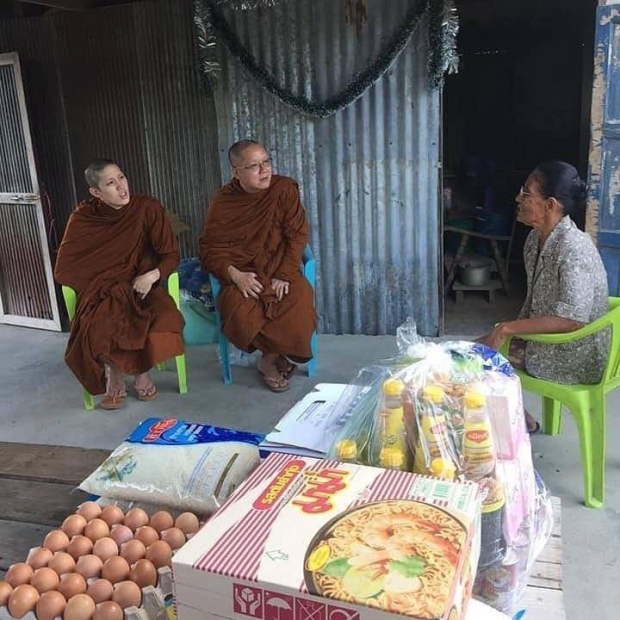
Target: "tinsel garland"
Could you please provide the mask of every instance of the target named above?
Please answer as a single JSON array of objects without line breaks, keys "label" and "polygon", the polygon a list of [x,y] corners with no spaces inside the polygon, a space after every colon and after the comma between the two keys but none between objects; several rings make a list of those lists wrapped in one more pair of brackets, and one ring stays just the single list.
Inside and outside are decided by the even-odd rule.
[{"label": "tinsel garland", "polygon": [[210,92],[216,87],[220,69],[216,51],[217,37],[221,40],[230,52],[260,85],[284,103],[304,114],[318,118],[326,118],[347,107],[383,76],[411,38],[424,12],[429,10],[429,83],[433,89],[442,85],[444,72],[448,67],[448,61],[454,53],[455,38],[450,36],[455,31],[447,19],[446,0],[428,0],[414,3],[400,26],[371,64],[355,76],[343,90],[322,102],[313,101],[281,87],[271,73],[259,65],[256,59],[242,43],[216,4],[228,4],[232,1],[241,4],[271,3],[278,0],[194,0],[194,21],[196,48],[201,79],[206,89]]},{"label": "tinsel garland", "polygon": [[429,86],[433,89],[442,87],[445,73],[456,73],[458,69],[458,56],[456,50],[456,42],[459,26],[456,8],[452,0],[428,0],[429,21],[428,32],[429,48],[428,71]]}]

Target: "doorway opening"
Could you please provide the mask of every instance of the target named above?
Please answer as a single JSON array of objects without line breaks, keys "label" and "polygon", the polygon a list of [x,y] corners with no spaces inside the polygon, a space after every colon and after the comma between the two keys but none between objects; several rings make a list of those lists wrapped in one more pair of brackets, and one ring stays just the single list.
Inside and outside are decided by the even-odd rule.
[{"label": "doorway opening", "polygon": [[[509,295],[505,294],[490,241],[474,235],[469,238],[460,262],[462,269],[455,268],[454,281],[468,280],[472,267],[489,265],[491,273],[487,285],[497,293],[491,303],[486,289],[466,288],[459,294],[452,285],[444,293],[444,333],[475,336],[488,332],[496,322],[516,318],[525,296],[525,278],[522,256],[523,244],[530,229],[515,222],[515,197],[530,171],[540,162],[550,159],[564,160],[576,166],[582,177],[586,179],[589,143],[595,13],[596,0],[525,0],[506,2],[494,0],[461,0],[458,4],[460,24],[458,43],[460,66],[458,74],[447,77],[443,95],[443,199],[444,285],[448,278],[448,270],[464,236],[453,227],[503,239],[497,242],[503,260],[509,250],[506,274],[509,284]],[[582,229],[585,222],[576,221]]]}]

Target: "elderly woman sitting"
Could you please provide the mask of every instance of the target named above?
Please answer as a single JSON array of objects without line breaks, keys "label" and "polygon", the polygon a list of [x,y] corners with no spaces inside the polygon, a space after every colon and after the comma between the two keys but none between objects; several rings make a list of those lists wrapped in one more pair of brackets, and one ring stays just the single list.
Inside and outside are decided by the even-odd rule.
[{"label": "elderly woman sitting", "polygon": [[[599,318],[606,313],[608,304],[608,288],[606,272],[597,249],[589,236],[577,228],[571,218],[585,207],[586,189],[575,168],[564,162],[552,161],[541,164],[530,174],[516,199],[518,206],[518,221],[532,227],[524,245],[524,260],[527,279],[527,296],[517,320],[499,323],[491,333],[479,340],[498,351],[506,340],[521,335],[572,332]],[[509,356],[511,363],[535,377],[565,384],[594,383],[600,381],[607,357],[609,344],[609,334],[604,331],[577,342],[559,345],[542,344],[515,339],[511,341]],[[539,423],[526,413],[527,430],[532,433],[539,430]]]}]

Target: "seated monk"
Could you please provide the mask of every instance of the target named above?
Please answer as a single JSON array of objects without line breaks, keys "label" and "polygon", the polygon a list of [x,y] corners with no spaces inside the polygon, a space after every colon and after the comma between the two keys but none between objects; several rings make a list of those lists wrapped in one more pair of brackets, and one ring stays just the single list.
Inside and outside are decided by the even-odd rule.
[{"label": "seated monk", "polygon": [[246,352],[261,351],[263,355],[258,365],[259,374],[266,387],[274,392],[289,390],[289,377],[297,367],[289,360],[304,363],[312,358],[310,341],[317,324],[312,289],[300,270],[303,253],[309,237],[309,229],[297,184],[293,179],[273,174],[271,158],[262,145],[249,139],[232,144],[228,155],[234,178],[215,195],[209,206],[206,223],[200,241],[201,267],[216,276],[223,285],[217,301],[222,320],[222,331],[236,347]]},{"label": "seated monk", "polygon": [[179,260],[178,245],[162,205],[153,197],[139,195],[131,196],[127,179],[117,164],[109,160],[94,160],[84,172],[92,198],[81,202],[71,215],[60,247],[55,268],[55,278],[60,284],[72,287],[77,293],[78,301],[65,356],[66,362],[85,389],[92,394],[106,394],[100,406],[108,410],[121,408],[126,396],[124,374],[135,375],[134,386],[138,400],[148,401],[157,397],[157,390],[148,373],[152,366],[183,353],[184,347],[181,335],[184,321],[173,300],[159,284],[177,268]]}]

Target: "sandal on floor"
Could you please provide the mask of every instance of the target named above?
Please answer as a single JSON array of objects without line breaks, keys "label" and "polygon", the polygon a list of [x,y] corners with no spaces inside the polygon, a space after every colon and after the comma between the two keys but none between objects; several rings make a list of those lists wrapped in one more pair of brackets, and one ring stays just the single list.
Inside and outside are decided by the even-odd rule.
[{"label": "sandal on floor", "polygon": [[134,389],[136,392],[136,398],[140,401],[146,402],[151,401],[157,398],[159,394],[157,389],[154,383],[152,383],[148,386],[143,388],[137,388],[134,382]]},{"label": "sandal on floor", "polygon": [[127,395],[123,394],[114,396],[111,396],[106,394],[102,400],[99,405],[101,409],[108,410],[116,410],[121,408],[124,404]]},{"label": "sandal on floor", "polygon": [[273,392],[278,393],[284,392],[290,389],[290,385],[287,379],[283,376],[276,378],[269,377],[264,374],[259,370],[259,375],[263,383],[269,390]]},{"label": "sandal on floor", "polygon": [[294,374],[298,367],[297,365],[291,362],[284,356],[279,356],[277,361],[276,366],[278,370],[282,375],[287,380]]},{"label": "sandal on floor", "polygon": [[539,434],[541,431],[541,427],[539,422],[537,420],[534,428],[532,429],[527,428],[528,433],[531,435]]}]

